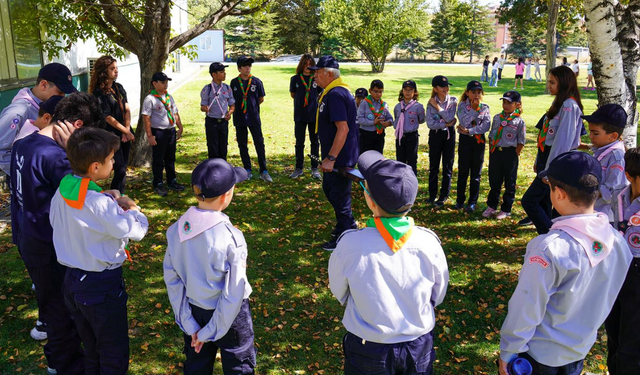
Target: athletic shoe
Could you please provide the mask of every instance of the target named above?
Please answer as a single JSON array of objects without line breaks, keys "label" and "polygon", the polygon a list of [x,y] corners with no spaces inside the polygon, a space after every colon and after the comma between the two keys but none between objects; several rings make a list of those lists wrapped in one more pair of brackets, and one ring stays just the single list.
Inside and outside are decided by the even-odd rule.
[{"label": "athletic shoe", "polygon": [[271,177],[267,171],[263,171],[260,175],[260,179],[261,179],[266,182],[270,183],[274,182],[273,181]]},{"label": "athletic shoe", "polygon": [[497,210],[490,207],[486,207],[488,208],[483,212],[482,216],[485,218],[489,218],[497,214]]},{"label": "athletic shoe", "polygon": [[469,213],[474,212],[476,207],[476,204],[470,204],[465,207],[465,211]]},{"label": "athletic shoe", "polygon": [[57,371],[56,370],[49,367],[47,367],[47,374],[50,375],[57,375]]},{"label": "athletic shoe", "polygon": [[463,209],[464,208],[464,204],[462,203],[456,203],[454,207],[454,209],[459,210]]},{"label": "athletic shoe", "polygon": [[252,178],[253,174],[252,175],[252,170],[250,169],[246,169],[248,177],[247,178],[248,180]]},{"label": "athletic shoe", "polygon": [[528,217],[526,217],[517,222],[519,226],[528,226],[533,224],[530,218]]},{"label": "athletic shoe", "polygon": [[337,239],[336,237],[332,237],[329,241],[326,242],[321,245],[323,250],[330,251],[336,250],[335,249],[337,245]]},{"label": "athletic shoe", "polygon": [[500,211],[496,217],[498,220],[502,220],[511,216],[511,213],[502,211]]},{"label": "athletic shoe", "polygon": [[169,183],[168,186],[169,189],[180,192],[185,190],[184,186],[178,183],[175,179]]},{"label": "athletic shoe", "polygon": [[311,174],[312,178],[320,180],[322,180],[322,177],[318,169],[317,168],[313,168],[315,169],[312,169],[312,173]]},{"label": "athletic shoe", "polygon": [[301,169],[296,168],[293,173],[289,175],[289,177],[294,179],[299,177],[303,175],[303,170]]},{"label": "athletic shoe", "polygon": [[30,336],[35,340],[40,341],[45,340],[48,338],[47,333],[45,329],[45,325],[41,322],[38,320],[35,327],[30,331]]},{"label": "athletic shoe", "polygon": [[442,207],[444,205],[445,201],[443,200],[437,200],[434,204],[434,206],[438,207]]},{"label": "athletic shoe", "polygon": [[162,197],[163,197],[167,196],[168,192],[164,186],[164,185],[162,182],[154,187],[154,191],[159,195]]}]

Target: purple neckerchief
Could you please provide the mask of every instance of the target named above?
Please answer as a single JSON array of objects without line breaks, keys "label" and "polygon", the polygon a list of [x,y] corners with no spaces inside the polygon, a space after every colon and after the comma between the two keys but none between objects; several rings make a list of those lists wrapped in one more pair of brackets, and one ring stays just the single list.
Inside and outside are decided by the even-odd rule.
[{"label": "purple neckerchief", "polygon": [[34,97],[32,93],[30,88],[23,88],[16,94],[12,101],[12,103],[16,102],[18,100],[24,100],[28,102],[35,107],[36,110],[39,110],[39,106],[38,99]]},{"label": "purple neckerchief", "polygon": [[[438,96],[436,95],[435,94],[435,99],[438,104],[445,104],[445,106],[443,109],[445,112],[450,106],[450,96],[448,93],[445,98],[444,102],[442,102],[440,101]],[[450,127],[446,126],[445,127],[445,128],[447,132],[447,140],[449,140],[451,136]],[[441,116],[441,120],[444,121],[444,118],[443,120]]]},{"label": "purple neckerchief", "polygon": [[623,155],[625,152],[625,150],[623,142],[618,140],[618,141],[613,142],[610,144],[602,147],[596,148],[592,148],[593,153],[594,151],[594,156],[596,157],[599,162],[605,158],[608,154],[617,149],[618,150],[622,151]]},{"label": "purple neckerchief", "polygon": [[401,113],[397,124],[395,133],[396,137],[398,140],[398,144],[401,144],[401,140],[403,136],[404,132],[404,130],[405,112],[416,103],[418,103],[413,99],[406,104],[406,107],[404,101],[401,102]]},{"label": "purple neckerchief", "polygon": [[216,101],[220,109],[221,113],[223,117],[226,116],[226,112],[223,109],[220,103],[220,101],[218,97],[220,92],[222,88],[222,81],[217,92],[215,89],[214,82],[212,79],[211,86],[213,94],[213,99],[208,108],[212,105],[214,101]]},{"label": "purple neckerchief", "polygon": [[574,217],[560,218],[555,221],[551,228],[563,231],[576,240],[581,246],[585,252],[590,262],[591,267],[594,267],[607,257],[611,252],[614,244],[615,236],[609,223],[608,216],[602,212],[598,212],[593,215],[581,215]]},{"label": "purple neckerchief", "polygon": [[190,207],[186,213],[182,215],[178,222],[179,224],[179,232],[180,242],[183,242],[192,238],[211,228],[212,227],[221,222],[230,222],[228,216],[219,211],[202,210],[195,207]]}]

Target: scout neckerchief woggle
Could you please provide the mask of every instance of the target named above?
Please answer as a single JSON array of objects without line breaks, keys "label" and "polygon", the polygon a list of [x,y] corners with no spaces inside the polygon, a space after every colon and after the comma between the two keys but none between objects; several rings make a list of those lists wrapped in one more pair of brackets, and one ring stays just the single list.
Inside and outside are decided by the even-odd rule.
[{"label": "scout neckerchief woggle", "polygon": [[398,121],[396,127],[395,135],[398,140],[398,144],[401,144],[401,140],[403,136],[404,132],[404,125],[406,113],[408,110],[410,108],[417,102],[413,99],[407,103],[404,102],[404,99],[401,103],[401,113],[398,119]]},{"label": "scout neckerchief woggle", "polygon": [[[541,152],[544,152],[545,143],[547,135],[549,128],[550,120],[551,120],[547,114],[541,130],[540,130],[537,142],[538,143],[538,147]],[[577,102],[577,101],[574,97],[570,97],[568,98],[572,99]]]},{"label": "scout neckerchief woggle", "polygon": [[[480,134],[475,134],[474,137],[479,145],[480,144],[486,143],[485,142]],[[474,110],[478,113],[479,115],[482,109],[482,101],[480,101],[478,105],[478,108]]]},{"label": "scout neckerchief woggle", "polygon": [[317,134],[318,130],[319,120],[319,115],[322,101],[325,95],[331,91],[333,89],[337,87],[342,87],[348,90],[349,90],[349,86],[345,83],[343,82],[341,77],[339,77],[335,79],[326,87],[325,87],[320,96],[318,100],[318,106],[316,114],[316,124],[315,131]]},{"label": "scout neckerchief woggle", "polygon": [[392,218],[380,217],[375,217],[368,220],[366,224],[367,227],[375,227],[381,235],[386,243],[394,253],[395,253],[403,247],[409,239],[412,234],[414,226],[414,222],[412,218],[408,217],[396,217]]},{"label": "scout neckerchief woggle", "polygon": [[167,112],[167,116],[171,125],[174,125],[175,121],[171,110],[171,98],[167,92],[164,96],[161,96],[154,88],[151,92],[151,93],[154,97],[158,98],[164,106]]},{"label": "scout neckerchief woggle", "polygon": [[314,75],[312,73],[309,77],[309,78],[308,82],[306,82],[302,73],[300,73],[300,77],[303,84],[305,88],[305,92],[304,103],[303,107],[306,107],[308,104],[308,100],[310,92],[311,86],[311,82],[313,79]]},{"label": "scout neckerchief woggle", "polygon": [[248,78],[248,81],[246,91],[244,88],[241,75],[238,76],[238,80],[243,96],[241,107],[243,113],[246,113],[247,109],[247,102],[248,92],[251,86],[252,79],[252,75],[250,74]]},{"label": "scout neckerchief woggle", "polygon": [[502,136],[504,127],[505,127],[515,118],[520,117],[520,109],[516,108],[516,109],[508,118],[503,110],[499,115],[500,120],[501,118],[501,122],[495,137],[493,141],[490,146],[490,153],[494,152]]},{"label": "scout neckerchief woggle", "polygon": [[[379,110],[376,110],[373,104],[373,100],[371,95],[369,95],[363,100],[365,100],[374,116],[374,121],[380,117],[384,112],[386,103],[381,99],[380,101],[381,105]],[[376,126],[375,124],[377,134],[381,134],[384,132],[384,128],[381,124],[377,124]]]}]

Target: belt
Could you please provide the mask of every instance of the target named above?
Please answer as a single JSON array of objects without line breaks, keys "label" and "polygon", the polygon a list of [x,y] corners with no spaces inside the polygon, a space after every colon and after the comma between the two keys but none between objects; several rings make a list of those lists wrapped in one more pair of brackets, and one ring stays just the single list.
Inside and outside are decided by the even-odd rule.
[{"label": "belt", "polygon": [[122,266],[112,269],[106,269],[102,271],[98,272],[92,271],[86,271],[81,269],[75,268],[68,268],[67,271],[69,274],[74,276],[80,279],[81,281],[88,275],[95,279],[96,278],[104,280],[116,279],[122,277]]},{"label": "belt", "polygon": [[506,151],[508,149],[514,149],[517,147],[511,146],[506,146],[502,147],[496,147],[495,151]]},{"label": "belt", "polygon": [[213,120],[218,123],[221,123],[226,121],[226,119],[222,118],[215,118],[207,116],[209,118],[212,120]]}]

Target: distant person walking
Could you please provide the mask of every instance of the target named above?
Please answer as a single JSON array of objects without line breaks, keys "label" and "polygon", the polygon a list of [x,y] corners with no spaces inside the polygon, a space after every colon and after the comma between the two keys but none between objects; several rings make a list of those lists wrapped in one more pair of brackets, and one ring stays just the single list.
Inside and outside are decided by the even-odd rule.
[{"label": "distant person walking", "polygon": [[483,68],[480,81],[489,82],[488,71],[489,63],[490,65],[489,55],[486,55],[483,64]]},{"label": "distant person walking", "polygon": [[518,62],[515,66],[516,72],[514,86],[514,90],[517,89],[518,78],[520,80],[521,88],[522,89],[524,89],[523,84],[523,74],[525,67],[524,60],[522,57],[518,58]]}]

